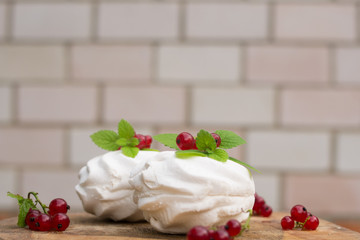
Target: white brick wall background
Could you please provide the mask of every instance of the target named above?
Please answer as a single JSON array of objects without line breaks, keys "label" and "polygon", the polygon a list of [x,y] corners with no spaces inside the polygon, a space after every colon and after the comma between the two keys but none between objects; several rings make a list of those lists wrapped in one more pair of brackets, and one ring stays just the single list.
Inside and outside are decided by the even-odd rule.
[{"label": "white brick wall background", "polygon": [[[360,2],[356,0],[222,0],[139,0],[135,1],[121,0],[0,0],[0,211],[16,210],[16,204],[5,196],[9,190],[24,194],[31,190],[37,191],[47,200],[57,197],[68,199],[74,210],[81,210],[81,205],[74,191],[78,170],[92,157],[105,152],[90,142],[89,135],[100,129],[116,129],[116,123],[122,118],[128,119],[139,131],[150,134],[186,131],[196,132],[200,129],[228,129],[238,132],[247,140],[247,144],[231,151],[232,155],[246,161],[261,170],[262,174],[254,174],[257,191],[277,210],[285,210],[297,203],[304,203],[316,214],[323,217],[360,217]],[[164,150],[159,144],[153,145]]]}]

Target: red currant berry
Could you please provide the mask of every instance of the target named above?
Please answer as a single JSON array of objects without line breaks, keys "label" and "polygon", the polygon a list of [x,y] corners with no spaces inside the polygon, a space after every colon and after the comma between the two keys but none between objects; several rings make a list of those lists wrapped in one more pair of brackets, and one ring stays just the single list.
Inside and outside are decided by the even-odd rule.
[{"label": "red currant berry", "polygon": [[56,213],[52,218],[52,228],[56,230],[57,231],[63,231],[68,227],[70,223],[70,219],[69,218],[66,214],[62,213]]},{"label": "red currant berry", "polygon": [[183,132],[179,134],[176,139],[177,146],[178,146],[180,150],[189,150],[194,148],[195,142],[194,137],[189,133],[187,132]]},{"label": "red currant berry", "polygon": [[55,198],[57,199],[52,200],[49,205],[49,209],[48,213],[51,215],[55,215],[57,213],[67,213],[68,210],[70,210],[70,207],[64,199],[60,198]]},{"label": "red currant berry", "polygon": [[146,139],[144,135],[140,134],[135,134],[137,135],[133,136],[139,140],[139,144],[135,146],[138,147],[140,149],[142,149],[146,147]]},{"label": "red currant berry", "polygon": [[304,225],[304,229],[311,230],[316,230],[319,225],[319,219],[315,216],[314,215],[310,216],[307,220]]},{"label": "red currant berry", "polygon": [[230,240],[230,236],[228,232],[225,230],[223,229],[219,229],[216,231],[215,232],[212,237],[213,237],[214,240]]},{"label": "red currant berry", "polygon": [[294,220],[289,216],[286,216],[282,218],[281,221],[281,225],[283,230],[290,230],[294,228],[295,224]]},{"label": "red currant berry", "polygon": [[191,228],[187,234],[187,240],[209,240],[209,235],[208,231],[205,227],[201,226],[196,226],[192,228]]},{"label": "red currant berry", "polygon": [[295,221],[303,223],[307,218],[307,212],[306,208],[302,205],[297,205],[293,206],[290,212],[291,214],[291,216],[294,220]]},{"label": "red currant berry", "polygon": [[269,217],[270,216],[272,212],[272,208],[266,204],[265,204],[260,208],[260,212],[261,216],[265,217]]},{"label": "red currant berry", "polygon": [[145,148],[150,148],[152,143],[152,139],[153,140],[151,136],[150,135],[146,135],[145,138]]},{"label": "red currant berry", "polygon": [[52,223],[50,215],[42,213],[35,218],[35,222],[36,230],[41,231],[47,231],[51,230]]},{"label": "red currant berry", "polygon": [[241,231],[241,226],[240,222],[235,219],[232,219],[228,221],[225,226],[226,231],[228,232],[231,237],[238,235]]},{"label": "red currant berry", "polygon": [[221,143],[221,139],[219,135],[215,133],[211,133],[211,134],[215,140],[217,148],[218,147],[219,147]]},{"label": "red currant berry", "polygon": [[38,210],[34,210],[30,208],[30,209],[27,214],[26,217],[25,221],[26,223],[29,227],[29,229],[34,230],[36,229],[35,222],[35,218],[42,213]]},{"label": "red currant berry", "polygon": [[255,195],[255,202],[253,208],[254,215],[255,214],[260,214],[261,207],[265,204],[265,200],[260,196],[256,194]]}]

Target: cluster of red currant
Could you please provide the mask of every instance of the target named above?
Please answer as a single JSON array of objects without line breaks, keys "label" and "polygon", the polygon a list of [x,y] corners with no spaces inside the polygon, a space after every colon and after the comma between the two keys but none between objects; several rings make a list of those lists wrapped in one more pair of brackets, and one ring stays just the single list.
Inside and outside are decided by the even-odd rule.
[{"label": "cluster of red currant", "polygon": [[[152,143],[152,139],[153,140],[151,136],[150,135],[136,134],[133,136],[139,140],[139,144],[135,146],[138,147],[140,150],[146,148],[150,148]],[[119,150],[121,149],[121,145],[118,149]]]},{"label": "cluster of red currant", "polygon": [[26,216],[25,222],[31,230],[40,231],[51,231],[49,230],[64,231],[68,227],[70,223],[70,219],[66,214],[70,207],[65,200],[60,198],[56,198],[50,202],[49,206],[49,210],[47,214],[46,213],[42,213],[38,210],[32,209],[30,208]]},{"label": "cluster of red currant", "polygon": [[253,208],[253,215],[256,215],[265,217],[269,217],[272,213],[272,208],[268,205],[266,203],[263,197],[259,196],[256,192],[255,194],[255,202]]},{"label": "cluster of red currant", "polygon": [[[190,133],[186,132],[183,132],[179,134],[176,139],[176,143],[180,150],[189,150],[193,149],[197,150],[198,149],[196,145],[196,139]],[[215,140],[217,148],[218,147],[219,147],[221,143],[221,139],[219,135],[215,133],[211,133],[211,134]]]},{"label": "cluster of red currant", "polygon": [[313,215],[309,212],[307,210],[303,205],[297,205],[293,206],[290,212],[291,216],[284,216],[281,220],[281,225],[283,230],[290,230],[296,228],[300,228],[303,230],[316,230],[319,225],[319,219],[314,215]]},{"label": "cluster of red currant", "polygon": [[201,226],[196,226],[189,230],[187,234],[187,240],[230,240],[241,233],[241,224],[235,219],[231,219],[224,225],[219,227],[215,230],[206,228],[207,227]]}]

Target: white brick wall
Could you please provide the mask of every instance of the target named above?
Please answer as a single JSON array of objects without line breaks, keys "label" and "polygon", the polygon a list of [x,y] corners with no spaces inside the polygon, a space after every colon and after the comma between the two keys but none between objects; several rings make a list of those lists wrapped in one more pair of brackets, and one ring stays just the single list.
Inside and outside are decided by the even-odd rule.
[{"label": "white brick wall", "polygon": [[89,4],[83,3],[63,3],[52,2],[48,3],[16,3],[14,9],[14,31],[13,33],[15,38],[20,40],[29,39],[41,39],[64,40],[72,40],[85,39],[90,36],[90,13],[91,9]]},{"label": "white brick wall", "polygon": [[330,135],[325,132],[296,132],[274,131],[250,131],[247,135],[247,158],[250,164],[254,165],[259,169],[270,169],[274,171],[327,171],[330,167],[330,158],[329,154],[330,148]]},{"label": "white brick wall", "polygon": [[223,83],[235,83],[238,81],[240,74],[240,49],[235,46],[228,46],[224,47],[214,46],[164,46],[159,49],[158,58],[158,75],[160,81],[166,83],[174,82],[193,83],[202,83],[205,81],[211,82],[215,81]]},{"label": "white brick wall", "polygon": [[[230,129],[241,135],[248,143],[229,151],[230,155],[254,165],[263,173],[254,175],[257,190],[275,210],[285,210],[299,202],[306,204],[315,212],[328,213],[332,219],[344,212],[360,217],[360,210],[350,211],[351,206],[359,206],[360,170],[358,158],[360,146],[359,138],[360,118],[360,4],[354,0],[340,0],[214,1],[182,0],[148,1],[79,0],[75,1],[0,0],[0,189],[4,193],[9,189],[20,193],[35,189],[50,200],[58,194],[72,202],[80,210],[80,204],[73,188],[76,183],[79,168],[93,157],[104,152],[90,141],[89,135],[99,129],[116,129],[118,121],[123,118],[131,122],[139,133],[150,134],[187,131],[195,133],[201,128],[211,131],[218,129]],[[17,207],[0,196],[0,211]],[[340,206],[344,195],[350,204]],[[318,199],[332,199],[322,205]],[[158,142],[152,146],[164,150]],[[335,186],[340,194],[332,194]],[[59,192],[57,185],[64,181]]]},{"label": "white brick wall", "polygon": [[267,34],[267,25],[268,13],[266,4],[228,3],[201,3],[191,3],[187,5],[186,14],[186,36],[190,39],[264,39]]},{"label": "white brick wall", "polygon": [[52,82],[62,80],[65,76],[65,57],[64,48],[60,46],[50,45],[35,46],[29,45],[0,45],[0,80],[7,81],[27,81],[31,80],[35,81]]},{"label": "white brick wall", "polygon": [[110,3],[105,2],[100,4],[99,17],[99,27],[98,34],[101,39],[147,39],[174,39],[178,34],[178,5],[170,2],[148,3],[144,2],[132,3]]}]

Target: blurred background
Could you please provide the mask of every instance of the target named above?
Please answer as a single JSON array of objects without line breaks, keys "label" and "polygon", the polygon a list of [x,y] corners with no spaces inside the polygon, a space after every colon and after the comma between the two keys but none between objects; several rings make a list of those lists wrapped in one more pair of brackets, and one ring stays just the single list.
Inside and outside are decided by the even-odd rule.
[{"label": "blurred background", "polygon": [[[16,201],[5,196],[7,191],[23,194],[36,190],[46,202],[56,197],[66,198],[74,211],[82,211],[81,204],[74,190],[78,180],[78,171],[89,159],[104,152],[90,141],[89,135],[100,129],[116,129],[118,121],[123,118],[132,123],[138,133],[148,134],[190,132],[195,133],[202,128],[208,130],[225,129],[237,131],[248,143],[231,151],[231,155],[260,169],[263,174],[254,174],[257,192],[276,210],[288,211],[296,203],[304,204],[315,215],[332,220],[355,220],[360,219],[360,2],[353,0],[309,0],[305,1],[287,0],[151,0],[147,1],[95,0],[0,0],[0,211],[7,213],[16,211]],[[165,149],[154,143],[155,148]]]}]

